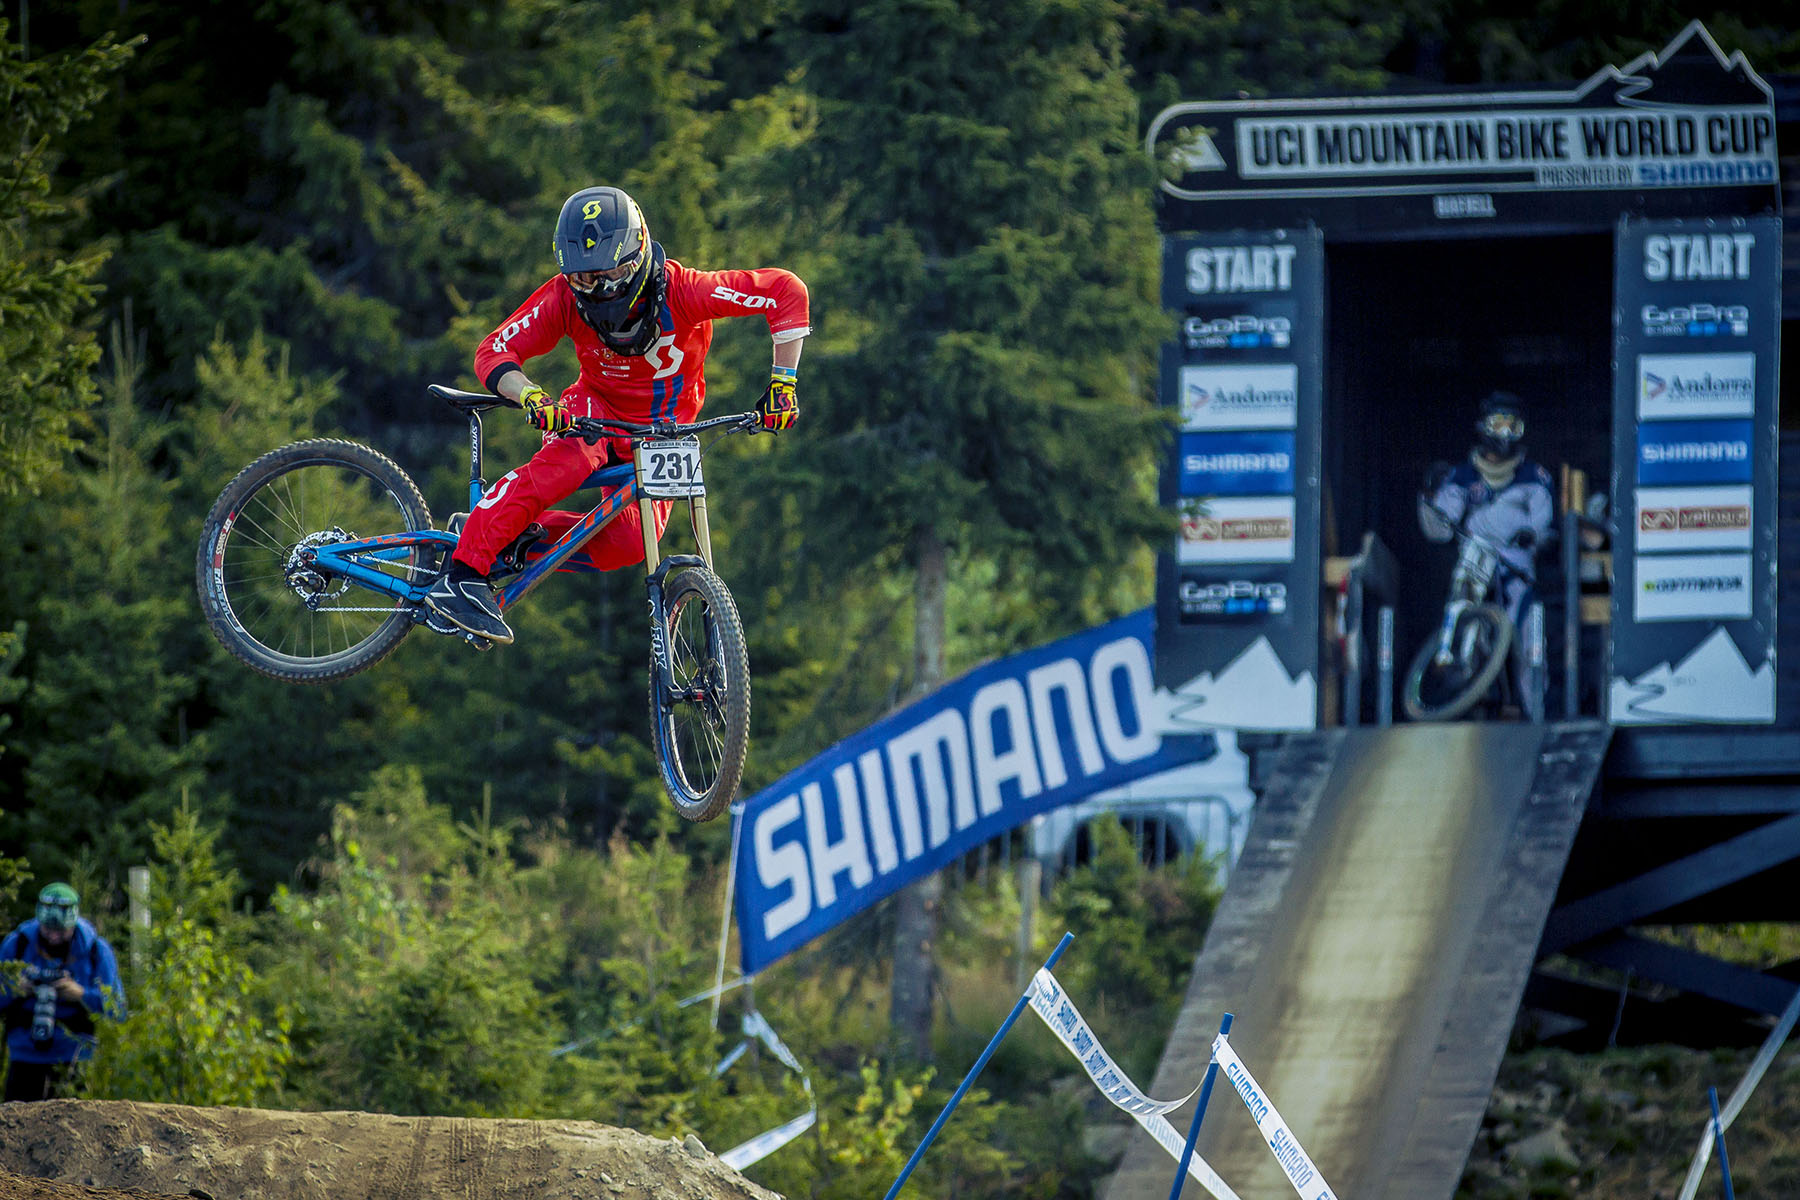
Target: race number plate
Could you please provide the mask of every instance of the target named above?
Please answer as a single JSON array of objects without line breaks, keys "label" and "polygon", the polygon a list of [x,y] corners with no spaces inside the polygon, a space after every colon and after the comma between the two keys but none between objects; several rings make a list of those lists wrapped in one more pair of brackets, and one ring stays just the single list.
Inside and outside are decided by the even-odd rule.
[{"label": "race number plate", "polygon": [[640,489],[644,495],[655,498],[674,499],[704,496],[705,490],[702,474],[700,445],[697,436],[679,439],[651,439],[640,443],[638,472]]}]

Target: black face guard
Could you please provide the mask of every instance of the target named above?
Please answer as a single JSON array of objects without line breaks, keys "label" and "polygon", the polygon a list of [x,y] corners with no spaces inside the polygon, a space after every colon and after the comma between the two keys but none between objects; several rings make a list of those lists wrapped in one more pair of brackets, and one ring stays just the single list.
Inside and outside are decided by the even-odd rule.
[{"label": "black face guard", "polygon": [[666,294],[665,255],[659,243],[651,242],[649,267],[638,280],[640,285],[629,293],[601,299],[598,287],[586,294],[571,288],[580,315],[612,353],[632,357],[644,355],[655,342],[660,332],[658,317]]}]

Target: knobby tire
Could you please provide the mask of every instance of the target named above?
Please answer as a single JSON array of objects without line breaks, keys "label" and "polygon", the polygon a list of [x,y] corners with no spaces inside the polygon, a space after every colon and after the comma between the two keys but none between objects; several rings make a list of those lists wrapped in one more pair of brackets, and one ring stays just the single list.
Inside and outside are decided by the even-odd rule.
[{"label": "knobby tire", "polygon": [[725,811],[737,793],[747,752],[750,708],[750,674],[743,630],[737,609],[723,581],[709,569],[691,566],[670,577],[663,587],[670,655],[677,688],[689,688],[699,680],[706,680],[706,701],[667,700],[653,650],[649,670],[649,718],[664,785],[679,815],[691,821],[708,821]]},{"label": "knobby tire", "polygon": [[1407,673],[1403,694],[1403,706],[1409,717],[1416,721],[1450,721],[1460,716],[1486,695],[1505,666],[1513,635],[1513,623],[1504,610],[1495,605],[1485,604],[1465,609],[1464,618],[1488,623],[1493,632],[1493,647],[1489,657],[1471,677],[1470,682],[1447,702],[1429,707],[1423,702],[1422,693],[1426,672],[1433,670],[1438,638],[1434,636],[1428,639],[1416,655]]},{"label": "knobby tire", "polygon": [[[355,624],[374,624],[372,631],[359,637],[345,617],[310,611],[296,591],[271,579],[268,568],[281,572],[289,540],[319,531],[308,526],[335,519],[332,511],[306,512],[306,481],[295,483],[299,473],[310,467],[339,468],[341,482],[360,477],[371,490],[360,496],[343,488],[344,508],[354,515],[392,527],[345,530],[357,538],[433,527],[428,507],[417,486],[395,462],[371,448],[339,439],[311,439],[270,451],[245,468],[225,488],[206,517],[196,558],[196,585],[207,628],[228,652],[258,673],[284,682],[318,684],[338,680],[369,668],[392,652],[414,625],[410,609],[374,591],[350,585],[343,604],[371,608],[393,605],[393,612],[377,623],[371,613]],[[306,645],[268,645],[247,628],[239,604],[297,629],[318,619],[329,639],[333,623],[345,645],[319,654],[316,635],[302,639]],[[437,571],[441,554],[420,547],[396,567],[414,579]],[[243,558],[262,570],[254,577],[234,573],[225,563],[235,540]],[[331,474],[321,473],[329,499]],[[344,581],[325,580],[335,591]]]}]

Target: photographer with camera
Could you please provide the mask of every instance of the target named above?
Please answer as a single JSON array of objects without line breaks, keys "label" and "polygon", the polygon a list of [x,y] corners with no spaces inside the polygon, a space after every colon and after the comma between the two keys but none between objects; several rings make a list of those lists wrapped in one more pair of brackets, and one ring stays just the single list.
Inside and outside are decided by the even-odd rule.
[{"label": "photographer with camera", "polygon": [[92,1057],[96,1015],[122,1021],[126,1014],[123,989],[112,947],[79,912],[79,895],[67,883],[57,882],[44,887],[38,898],[35,919],[26,921],[0,942],[0,1010],[4,1015],[8,1061],[4,1090],[4,1101],[33,1101],[54,1098],[74,1064]]}]

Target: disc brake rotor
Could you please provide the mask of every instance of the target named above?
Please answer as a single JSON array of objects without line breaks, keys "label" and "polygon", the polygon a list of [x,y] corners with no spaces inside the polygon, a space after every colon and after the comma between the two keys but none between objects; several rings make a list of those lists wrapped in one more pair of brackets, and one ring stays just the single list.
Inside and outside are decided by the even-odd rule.
[{"label": "disc brake rotor", "polygon": [[284,579],[292,591],[310,608],[316,608],[328,600],[344,596],[351,587],[350,580],[340,577],[329,577],[316,567],[316,552],[321,547],[355,541],[355,536],[337,527],[308,534],[297,543],[289,553],[284,569]]}]

